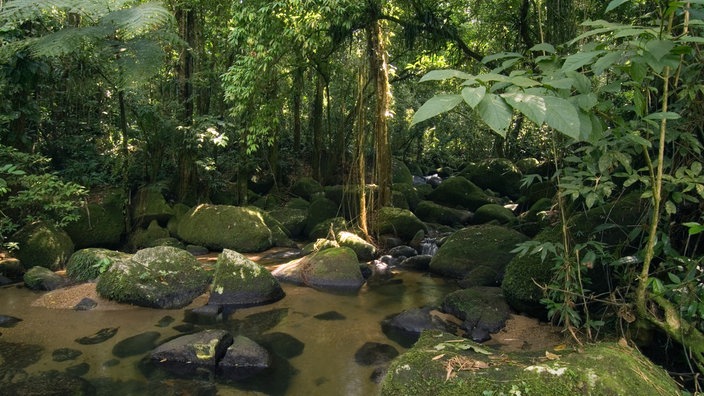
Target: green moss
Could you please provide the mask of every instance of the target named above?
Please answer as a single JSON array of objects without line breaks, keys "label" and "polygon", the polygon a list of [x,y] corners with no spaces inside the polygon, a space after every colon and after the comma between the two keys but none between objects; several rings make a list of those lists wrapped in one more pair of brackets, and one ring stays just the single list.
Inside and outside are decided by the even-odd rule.
[{"label": "green moss", "polygon": [[511,251],[515,245],[528,239],[525,235],[506,227],[495,225],[482,225],[468,227],[454,233],[447,240],[440,248],[431,261],[430,271],[443,275],[458,278],[463,278],[470,272],[481,266],[489,267],[497,273],[501,274],[514,255]]},{"label": "green moss", "polygon": [[486,204],[477,209],[472,220],[473,224],[484,224],[492,221],[496,221],[501,224],[512,224],[517,221],[516,217],[512,211],[498,204]]},{"label": "green moss", "polygon": [[174,214],[173,209],[166,201],[159,188],[153,187],[146,187],[139,190],[134,196],[132,210],[132,218],[135,224],[147,224],[155,220],[165,225]]},{"label": "green moss", "polygon": [[310,205],[308,212],[308,217],[304,233],[311,239],[316,239],[310,236],[314,228],[320,223],[328,219],[333,218],[338,216],[338,205],[330,199],[324,198],[316,198]]},{"label": "green moss", "polygon": [[66,272],[68,277],[73,280],[80,282],[88,281],[97,278],[101,273],[105,271],[116,261],[129,259],[130,255],[121,252],[100,248],[87,248],[76,251],[70,258],[66,266]]},{"label": "green moss", "polygon": [[512,196],[516,196],[519,191],[522,174],[520,170],[509,160],[504,158],[493,158],[482,161],[470,168],[466,168],[460,174],[481,188],[485,189],[489,189],[502,195]]},{"label": "green moss", "polygon": [[454,176],[444,181],[428,195],[428,199],[440,204],[451,207],[458,207],[473,211],[485,204],[490,203],[487,195],[476,185],[465,178],[460,176]]},{"label": "green moss", "polygon": [[[418,192],[418,188],[411,183],[394,183],[392,187],[393,191],[401,193],[405,198],[408,205],[406,209],[415,210],[422,198],[422,194]],[[397,207],[399,206],[393,205]]]},{"label": "green moss", "polygon": [[280,299],[285,295],[278,282],[267,269],[234,251],[225,249],[218,257],[211,289],[210,303],[243,306],[252,306],[272,302]]},{"label": "green moss", "polygon": [[286,230],[288,234],[291,238],[297,238],[301,236],[305,227],[307,219],[307,209],[298,209],[287,207],[286,207],[273,210],[269,212],[270,216],[277,220]]},{"label": "green moss", "polygon": [[336,238],[340,246],[350,247],[356,254],[358,261],[366,262],[372,260],[376,254],[376,247],[355,234],[344,231],[337,232]]},{"label": "green moss", "polygon": [[[603,396],[612,395],[680,395],[679,390],[675,382],[662,370],[650,362],[634,349],[611,344],[598,344],[584,347],[582,354],[572,351],[562,352],[556,360],[547,360],[544,354],[516,353],[501,355],[501,359],[491,359],[499,353],[466,340],[457,343],[458,337],[435,331],[425,331],[412,349],[401,355],[392,362],[382,383],[381,394],[386,396],[397,395],[509,395],[513,394],[562,396],[583,395]],[[475,365],[474,369],[452,370],[449,379],[447,369],[450,359],[463,359],[467,365]]]},{"label": "green moss", "polygon": [[342,217],[335,217],[326,219],[319,222],[309,231],[308,236],[311,239],[316,239],[327,238],[329,235],[331,238],[339,232],[348,229],[347,221]]},{"label": "green moss", "polygon": [[310,201],[315,194],[324,191],[320,183],[314,179],[310,177],[302,177],[296,181],[293,185],[291,189],[291,193],[300,197],[306,200]]},{"label": "green moss", "polygon": [[394,158],[392,161],[392,183],[407,183],[411,184],[413,182],[413,178],[411,173],[409,169],[404,162],[398,159]]},{"label": "green moss", "polygon": [[146,229],[140,228],[136,229],[130,238],[128,250],[135,251],[141,248],[156,246],[153,241],[165,238],[169,238],[170,234],[166,228],[162,228],[156,220],[152,220]]},{"label": "green moss", "polygon": [[356,255],[352,249],[345,247],[334,248],[324,249],[304,258],[303,269],[303,277],[308,285],[312,287],[324,290],[331,289],[343,290],[350,289],[356,290],[365,282],[360,270],[359,263]]},{"label": "green moss", "polygon": [[386,207],[379,209],[377,221],[374,225],[374,231],[378,234],[390,234],[395,235],[405,241],[410,241],[419,230],[427,231],[426,227],[413,213],[408,210],[398,208]]},{"label": "green moss", "polygon": [[64,228],[75,244],[76,248],[95,247],[99,247],[114,248],[119,246],[122,237],[125,232],[125,223],[120,202],[108,201],[106,203],[100,204],[89,204],[85,207],[80,209],[80,217],[78,221],[69,224]]},{"label": "green moss", "polygon": [[433,223],[451,226],[460,226],[468,223],[471,217],[471,212],[447,207],[440,205],[431,201],[422,201],[418,204],[414,213],[422,220],[429,223]]},{"label": "green moss", "polygon": [[221,250],[226,248],[241,252],[260,252],[273,246],[272,233],[266,224],[260,211],[255,209],[223,205],[211,205],[203,204],[193,208],[180,220],[178,228],[178,237],[187,243],[204,246],[211,250]]},{"label": "green moss", "polygon": [[74,250],[74,244],[66,232],[57,228],[50,224],[42,222],[37,222],[24,226],[11,238],[19,244],[19,251],[15,254],[24,268],[28,269],[35,266],[39,266],[47,268],[53,271],[61,269],[72,254]]}]

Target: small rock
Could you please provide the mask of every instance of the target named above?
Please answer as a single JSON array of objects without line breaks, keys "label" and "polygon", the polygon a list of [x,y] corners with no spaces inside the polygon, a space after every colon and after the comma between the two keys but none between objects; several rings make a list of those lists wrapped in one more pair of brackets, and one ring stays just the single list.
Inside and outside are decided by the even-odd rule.
[{"label": "small rock", "polygon": [[246,337],[242,336],[238,336],[234,338],[232,345],[227,350],[224,356],[218,364],[218,369],[222,375],[230,379],[238,380],[252,376],[270,367],[271,361],[268,351],[257,343]]},{"label": "small rock", "polygon": [[52,359],[57,362],[61,362],[70,360],[74,360],[74,359],[82,354],[82,352],[78,350],[67,348],[62,348],[52,351]]},{"label": "small rock", "polygon": [[314,316],[314,318],[321,320],[331,321],[338,320],[345,320],[346,318],[345,316],[336,311],[328,311]]},{"label": "small rock", "polygon": [[366,342],[355,354],[355,361],[362,366],[369,366],[387,363],[400,354],[392,345],[374,342]]},{"label": "small rock", "polygon": [[66,369],[66,373],[73,376],[80,377],[88,373],[90,369],[90,365],[86,362],[71,366]]},{"label": "small rock", "polygon": [[152,331],[150,332],[146,332],[127,338],[115,344],[112,350],[113,355],[119,358],[123,358],[136,355],[142,354],[147,352],[155,347],[156,341],[160,336],[159,332]]},{"label": "small rock", "polygon": [[117,332],[119,328],[106,328],[99,330],[96,334],[89,336],[76,339],[75,342],[84,345],[89,345],[101,343],[113,337]]},{"label": "small rock", "polygon": [[4,327],[6,328],[13,327],[19,322],[23,320],[21,319],[16,317],[4,315],[0,315],[0,327]]},{"label": "small rock", "polygon": [[74,306],[73,309],[77,311],[83,311],[90,310],[96,307],[98,304],[95,300],[86,297],[82,299],[79,303]]}]

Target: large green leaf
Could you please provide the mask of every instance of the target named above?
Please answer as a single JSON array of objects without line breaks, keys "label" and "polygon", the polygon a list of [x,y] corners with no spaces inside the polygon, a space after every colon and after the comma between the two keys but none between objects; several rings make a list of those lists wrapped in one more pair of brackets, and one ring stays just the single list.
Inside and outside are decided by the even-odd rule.
[{"label": "large green leaf", "polygon": [[441,70],[433,70],[425,74],[420,80],[420,82],[431,81],[444,80],[452,78],[471,79],[473,76],[467,73],[461,71],[450,69],[443,69]]},{"label": "large green leaf", "polygon": [[588,51],[584,52],[578,52],[567,57],[561,69],[564,72],[576,70],[590,63],[597,56],[605,52],[603,51]]},{"label": "large green leaf", "polygon": [[606,12],[608,12],[630,1],[631,0],[612,0],[608,5],[605,11]]},{"label": "large green leaf", "polygon": [[544,98],[541,96],[522,93],[505,93],[500,96],[504,98],[509,105],[526,116],[526,117],[540,127],[545,121],[547,107]]},{"label": "large green leaf", "polygon": [[579,141],[580,133],[580,121],[578,112],[576,107],[571,103],[568,100],[552,96],[547,96],[543,99],[545,100],[547,109],[545,122],[551,127],[565,135]]},{"label": "large green leaf", "polygon": [[461,95],[455,94],[440,94],[433,97],[423,104],[414,115],[411,124],[411,126],[440,114],[450,111],[455,107],[463,100]]},{"label": "large green leaf", "polygon": [[462,91],[462,96],[465,102],[473,109],[479,104],[484,97],[487,89],[483,86],[478,87],[465,87]]},{"label": "large green leaf", "polygon": [[494,94],[490,93],[485,95],[481,102],[477,106],[477,110],[482,120],[493,130],[501,136],[505,137],[512,120],[512,109],[502,98]]},{"label": "large green leaf", "polygon": [[675,47],[675,43],[670,40],[651,40],[646,43],[645,48],[648,53],[649,53],[658,61],[668,54]]}]

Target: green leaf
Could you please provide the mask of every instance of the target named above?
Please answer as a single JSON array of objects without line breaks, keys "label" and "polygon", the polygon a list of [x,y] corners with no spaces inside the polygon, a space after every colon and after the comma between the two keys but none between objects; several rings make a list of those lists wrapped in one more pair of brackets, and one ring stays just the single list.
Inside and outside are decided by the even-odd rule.
[{"label": "green leaf", "polygon": [[569,56],[566,58],[561,69],[563,72],[576,70],[590,63],[597,56],[605,52],[603,51],[588,51],[586,52],[579,52]]},{"label": "green leaf", "polygon": [[608,5],[605,11],[605,13],[606,13],[630,1],[631,0],[612,0]]},{"label": "green leaf", "polygon": [[560,79],[550,80],[545,81],[544,79],[543,84],[550,87],[551,87],[555,89],[570,89],[574,83],[573,79],[569,78],[564,78]]},{"label": "green leaf", "polygon": [[660,279],[656,278],[649,278],[648,280],[648,284],[656,295],[661,295],[665,293],[666,289],[664,285]]},{"label": "green leaf", "polygon": [[513,52],[501,52],[499,53],[498,53],[486,56],[480,61],[485,64],[486,64],[495,60],[503,59],[508,58],[520,58],[523,56],[519,53]]},{"label": "green leaf", "polygon": [[620,59],[622,54],[618,52],[610,52],[605,55],[594,62],[592,66],[592,70],[595,75],[601,75],[604,71],[608,69],[615,63]]},{"label": "green leaf", "polygon": [[656,112],[648,115],[649,116],[644,117],[644,119],[651,120],[661,120],[665,119],[670,120],[675,120],[681,118],[681,117],[678,113],[672,112]]},{"label": "green leaf", "polygon": [[672,40],[649,40],[645,46],[645,50],[655,58],[656,62],[660,60],[665,56],[674,48],[675,44]]},{"label": "green leaf", "polygon": [[464,87],[461,93],[462,97],[467,104],[473,109],[479,104],[484,97],[486,93],[486,89],[483,85],[478,87]]},{"label": "green leaf", "polygon": [[680,278],[676,275],[672,273],[668,272],[668,277],[671,282],[678,285],[682,282]]},{"label": "green leaf", "polygon": [[526,116],[530,120],[538,126],[541,126],[545,121],[547,107],[544,98],[540,96],[522,93],[506,93],[501,95],[509,105]]},{"label": "green leaf", "polygon": [[461,71],[450,69],[444,69],[442,70],[433,70],[425,74],[420,80],[420,82],[430,81],[445,80],[452,78],[471,79],[473,76],[470,74]]},{"label": "green leaf", "polygon": [[439,94],[430,99],[422,105],[414,115],[411,124],[411,126],[440,114],[450,111],[462,101],[462,96],[457,94]]},{"label": "green leaf", "polygon": [[487,74],[482,74],[475,76],[476,80],[483,82],[488,82],[495,81],[502,82],[506,82],[510,79],[506,76],[501,74],[493,73],[485,73]]},{"label": "green leaf", "polygon": [[517,76],[513,77],[510,77],[509,82],[517,86],[522,87],[532,87],[538,85],[540,85],[540,83],[534,80],[527,77],[521,76]]},{"label": "green leaf", "polygon": [[528,50],[530,51],[543,51],[552,54],[556,52],[555,47],[552,45],[548,43],[543,43],[535,45]]},{"label": "green leaf", "polygon": [[579,141],[580,131],[580,124],[578,111],[574,105],[565,99],[551,96],[546,96],[545,98],[547,109],[545,122],[551,127],[567,136]]},{"label": "green leaf", "polygon": [[674,203],[673,202],[668,200],[665,204],[665,210],[668,215],[672,215],[676,213],[677,213],[677,209]]},{"label": "green leaf", "polygon": [[484,122],[493,130],[504,138],[510,125],[512,118],[512,109],[502,98],[497,95],[491,93],[487,93],[478,105],[476,109]]}]

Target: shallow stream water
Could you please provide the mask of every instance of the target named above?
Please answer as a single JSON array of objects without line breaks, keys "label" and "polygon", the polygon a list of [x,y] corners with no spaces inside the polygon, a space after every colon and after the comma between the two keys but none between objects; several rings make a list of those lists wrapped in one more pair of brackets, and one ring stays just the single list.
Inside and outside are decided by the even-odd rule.
[{"label": "shallow stream water", "polygon": [[[400,353],[405,349],[384,335],[380,323],[387,316],[408,309],[433,304],[457,287],[453,283],[423,273],[404,272],[396,275],[396,282],[374,287],[365,286],[355,295],[338,295],[316,291],[311,288],[282,284],[287,297],[273,304],[236,310],[226,320],[210,325],[197,325],[197,328],[225,328],[234,335],[242,334],[279,351],[272,371],[243,382],[216,381],[218,395],[265,394],[308,395],[368,395],[378,393],[379,386],[372,378],[380,371],[378,366],[362,366],[355,361],[355,354],[367,341],[391,345]],[[115,304],[86,311],[31,306],[45,294],[14,286],[0,288],[0,314],[22,318],[14,327],[0,328],[0,344],[17,343],[42,346],[41,358],[23,370],[29,375],[48,370],[88,370],[81,376],[96,386],[99,394],[147,394],[142,384],[165,377],[162,372],[146,369],[142,362],[147,353],[141,348],[125,349],[123,340],[145,333],[152,336],[148,343],[158,344],[192,329],[184,321],[186,310],[161,310]],[[83,345],[76,342],[77,338],[90,336],[104,328],[119,328],[113,337],[99,344]],[[62,347],[81,351],[81,355],[72,360],[57,362],[52,357],[52,352]],[[208,297],[202,295],[189,308],[204,305]],[[0,365],[13,365],[17,361],[0,356]]]}]

